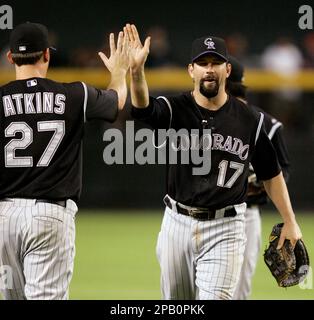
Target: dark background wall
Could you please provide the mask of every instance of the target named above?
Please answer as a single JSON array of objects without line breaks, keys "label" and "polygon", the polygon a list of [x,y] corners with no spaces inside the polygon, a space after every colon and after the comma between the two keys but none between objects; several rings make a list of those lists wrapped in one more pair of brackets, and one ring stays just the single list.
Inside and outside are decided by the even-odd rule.
[{"label": "dark background wall", "polygon": [[[141,1],[108,0],[94,1],[72,1],[68,0],[58,1],[40,1],[36,0],[22,1],[1,0],[1,4],[8,4],[12,6],[14,13],[14,25],[27,21],[40,22],[45,24],[59,36],[58,50],[70,51],[80,46],[101,46],[108,32],[118,30],[127,22],[135,23],[143,33],[151,26],[160,25],[168,30],[172,46],[173,54],[184,64],[188,61],[190,44],[194,38],[207,34],[214,34],[220,36],[224,36],[236,31],[243,33],[247,36],[251,52],[260,52],[279,35],[291,35],[298,43],[304,32],[298,28],[299,15],[297,10],[301,4],[310,4],[309,1],[299,0],[253,1],[241,0],[237,1],[205,0],[195,1],[177,0],[167,1],[163,0]],[[9,32],[0,30],[0,47],[6,43]]]}]

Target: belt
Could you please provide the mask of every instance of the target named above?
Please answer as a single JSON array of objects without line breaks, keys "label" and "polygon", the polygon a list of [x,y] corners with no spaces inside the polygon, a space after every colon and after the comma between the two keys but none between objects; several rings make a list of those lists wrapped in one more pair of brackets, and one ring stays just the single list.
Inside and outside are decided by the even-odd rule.
[{"label": "belt", "polygon": [[36,199],[35,203],[48,203],[58,205],[63,207],[66,208],[66,200],[62,200],[56,201],[56,200],[40,199]]},{"label": "belt", "polygon": [[[58,205],[63,207],[66,208],[66,200],[58,200],[42,199],[35,199],[35,204],[38,203],[48,203]],[[0,200],[1,201],[11,201],[15,198],[3,198],[1,199]]]},{"label": "belt", "polygon": [[188,208],[177,202],[173,200],[167,195],[164,199],[165,204],[171,209],[176,209],[176,211],[180,214],[187,215],[185,216],[190,216],[198,220],[212,220],[217,218],[226,217],[233,217],[237,215],[237,213],[234,207],[223,210],[225,211],[219,210],[212,210],[205,208],[190,207]]}]

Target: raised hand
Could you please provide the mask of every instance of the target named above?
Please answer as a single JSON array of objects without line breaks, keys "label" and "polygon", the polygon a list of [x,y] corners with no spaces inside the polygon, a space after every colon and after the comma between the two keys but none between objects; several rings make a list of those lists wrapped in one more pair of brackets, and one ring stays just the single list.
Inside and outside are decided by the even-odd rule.
[{"label": "raised hand", "polygon": [[109,71],[110,73],[121,72],[127,72],[130,64],[129,54],[130,52],[130,44],[128,36],[121,31],[118,36],[117,45],[115,43],[114,33],[110,33],[109,39],[110,51],[110,55],[109,59],[102,51],[98,53],[100,57]]},{"label": "raised hand", "polygon": [[146,60],[149,53],[150,41],[150,37],[145,38],[144,46],[143,46],[139,37],[139,35],[135,25],[126,24],[124,28],[124,33],[127,34],[129,42],[130,42],[129,47],[130,63],[130,67],[132,71],[136,71],[139,69],[143,68]]},{"label": "raised hand", "polygon": [[129,52],[130,52],[128,36],[122,32],[119,32],[117,43],[117,46],[115,43],[114,35],[112,32],[109,37],[110,51],[110,57],[108,58],[104,53],[100,52],[98,53],[100,57],[109,71],[111,75],[111,79],[107,89],[112,89],[116,91],[118,95],[118,107],[120,110],[124,107],[126,100],[127,96],[127,92],[126,75],[130,65]]}]

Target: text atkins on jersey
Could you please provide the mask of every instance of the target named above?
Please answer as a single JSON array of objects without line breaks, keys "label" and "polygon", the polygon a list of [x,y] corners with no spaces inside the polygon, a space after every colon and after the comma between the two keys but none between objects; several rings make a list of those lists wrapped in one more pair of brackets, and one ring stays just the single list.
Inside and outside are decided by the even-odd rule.
[{"label": "text atkins on jersey", "polygon": [[25,114],[48,113],[63,114],[65,111],[65,104],[66,96],[60,93],[56,94],[52,92],[39,92],[35,93],[19,93],[10,95],[6,95],[2,97],[4,112],[5,117],[6,117],[18,114]]}]

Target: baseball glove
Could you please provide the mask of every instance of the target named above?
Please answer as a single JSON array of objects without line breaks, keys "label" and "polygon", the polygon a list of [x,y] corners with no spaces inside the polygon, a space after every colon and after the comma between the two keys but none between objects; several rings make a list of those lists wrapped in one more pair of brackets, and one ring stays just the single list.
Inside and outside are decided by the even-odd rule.
[{"label": "baseball glove", "polygon": [[268,248],[264,251],[264,260],[266,264],[275,278],[277,282],[280,287],[287,287],[291,286],[296,285],[303,281],[307,275],[309,270],[309,257],[305,246],[303,240],[298,240],[294,249],[294,250],[289,240],[285,240],[284,244],[281,249],[277,250],[277,247],[283,225],[283,222],[274,226],[270,235]]}]

